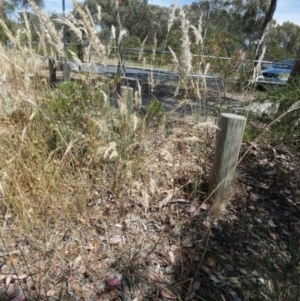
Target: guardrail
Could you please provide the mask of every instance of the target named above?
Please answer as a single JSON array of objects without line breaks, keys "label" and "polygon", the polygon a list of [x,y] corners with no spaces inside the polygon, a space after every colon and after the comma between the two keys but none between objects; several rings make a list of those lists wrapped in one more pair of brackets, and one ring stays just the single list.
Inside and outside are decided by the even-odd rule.
[{"label": "guardrail", "polygon": [[[259,61],[241,58],[221,57],[210,55],[192,54],[195,67],[190,77],[198,77],[199,73],[202,73],[208,80],[212,73],[214,78],[220,78],[227,83],[233,83],[238,82],[239,87],[244,85],[242,84],[249,79],[254,63]],[[123,60],[124,66],[131,66],[143,68],[149,68],[153,69],[164,68],[170,71],[177,69],[175,65],[172,61],[172,55],[170,51],[156,50],[156,60],[153,60],[152,53],[152,49],[144,49],[143,51],[145,54],[143,60],[139,60],[139,56],[137,54],[142,50],[139,48],[124,47],[123,50]],[[94,72],[84,64],[88,62],[99,61],[99,59],[96,52],[90,50],[89,54],[84,57],[82,51],[83,45],[80,45],[72,43],[66,43],[67,48],[68,47],[78,46],[78,55],[84,63],[82,68],[69,58],[67,61],[69,68],[74,72]],[[111,47],[109,62],[114,65],[118,64],[118,47]],[[262,69],[266,68],[275,64],[279,65],[280,63],[269,61],[261,61]],[[63,62],[65,58],[58,58],[56,66],[57,70],[63,70]],[[10,48],[13,48],[13,44],[9,43],[6,45]],[[33,45],[37,45],[40,43],[35,41],[34,40]],[[22,42],[22,44],[28,44],[28,42]],[[201,67],[202,72],[198,72]],[[208,70],[204,70],[209,66]],[[126,76],[126,72],[122,75]]]}]

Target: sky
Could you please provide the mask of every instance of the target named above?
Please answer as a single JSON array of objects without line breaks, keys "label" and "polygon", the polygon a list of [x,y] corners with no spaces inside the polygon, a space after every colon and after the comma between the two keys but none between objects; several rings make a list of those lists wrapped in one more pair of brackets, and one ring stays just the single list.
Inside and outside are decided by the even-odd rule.
[{"label": "sky", "polygon": [[[292,22],[300,26],[300,0],[278,0],[277,7],[275,12],[274,17],[278,24],[282,24],[283,22],[288,21]],[[62,0],[44,0],[45,6],[45,11],[54,11],[58,12],[62,11]],[[67,11],[72,10],[72,0],[65,0],[65,6]],[[190,4],[195,1],[195,2],[198,0],[179,0],[178,5]],[[172,0],[164,0],[163,5],[169,7],[175,2]],[[162,0],[149,0],[149,4],[161,5]]]}]

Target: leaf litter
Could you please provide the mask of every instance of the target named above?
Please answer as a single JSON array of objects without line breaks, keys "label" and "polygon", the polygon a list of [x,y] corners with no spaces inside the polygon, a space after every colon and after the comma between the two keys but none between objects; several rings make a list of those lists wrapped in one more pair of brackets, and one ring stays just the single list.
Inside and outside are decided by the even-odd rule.
[{"label": "leaf litter", "polygon": [[[161,145],[153,164],[140,175],[144,184],[136,183],[132,187],[128,199],[114,195],[109,187],[92,186],[88,213],[76,221],[76,226],[71,227],[62,218],[62,227],[54,226],[48,240],[38,240],[33,236],[41,233],[37,223],[31,237],[13,219],[13,215],[7,211],[2,217],[3,225],[3,242],[0,255],[6,259],[1,268],[2,275],[15,275],[19,296],[15,301],[24,299],[55,300],[62,294],[64,300],[220,300],[263,300],[280,286],[293,287],[294,276],[299,274],[300,211],[299,190],[299,157],[287,154],[282,150],[263,149],[258,145],[238,169],[238,175],[227,211],[220,219],[217,225],[212,225],[209,217],[210,203],[202,203],[204,194],[198,194],[186,184],[196,175],[202,180],[197,189],[207,183],[209,174],[196,168],[189,170],[184,167],[182,152],[187,156],[183,159],[201,166],[201,153],[194,145],[200,142],[196,139],[185,139],[181,143],[179,137],[181,121],[176,121],[175,137],[166,145],[163,137],[155,137],[157,146]],[[289,300],[293,300],[297,290],[289,290]],[[144,194],[138,189],[150,184]],[[14,276],[5,276],[7,285]],[[200,129],[190,124],[190,129]],[[146,193],[150,199],[145,203]],[[14,270],[23,272],[14,274]],[[288,274],[292,270],[297,274]]]}]

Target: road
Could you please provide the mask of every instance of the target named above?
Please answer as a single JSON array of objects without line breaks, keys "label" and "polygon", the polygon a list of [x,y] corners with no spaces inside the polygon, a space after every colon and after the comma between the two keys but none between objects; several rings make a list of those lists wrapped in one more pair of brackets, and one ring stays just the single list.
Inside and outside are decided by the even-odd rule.
[{"label": "road", "polygon": [[[123,76],[134,79],[137,79],[143,82],[147,81],[151,74],[152,74],[154,81],[169,82],[173,82],[177,83],[180,78],[178,71],[171,71],[163,69],[155,69],[136,67],[128,66]],[[83,63],[79,69],[79,65],[69,60],[69,64],[71,71],[80,72],[90,72],[95,73],[112,76],[117,73],[117,66],[113,65],[105,65],[97,63],[92,65],[88,63]],[[213,87],[217,85],[219,89],[222,85],[220,78],[218,76],[209,74],[209,75],[202,76],[199,74],[191,74],[188,76],[195,78],[205,79],[207,85]]]},{"label": "road", "polygon": [[[223,84],[220,78],[215,75],[208,75],[202,76],[198,74],[191,74],[188,76],[195,78],[205,79],[206,85],[210,93],[208,101],[203,102],[195,101],[191,101],[188,106],[189,113],[196,112],[201,114],[210,115],[217,110],[217,111],[222,110],[229,111],[239,114],[246,111],[250,111],[256,114],[260,115],[264,113],[276,112],[277,108],[272,102],[260,103],[253,103],[245,106],[245,103],[239,99],[241,97],[225,97],[223,93],[224,91]],[[128,66],[126,69],[126,73],[122,75],[127,78],[139,80],[141,82],[147,82],[152,72],[153,79],[155,82],[168,83],[177,83],[180,77],[178,71],[171,71],[163,69],[154,69]],[[69,64],[72,71],[79,72],[89,72],[101,74],[108,76],[111,76],[117,73],[117,66],[113,65],[109,65],[97,64],[91,65],[87,63],[83,63],[79,69],[79,65],[73,62],[69,61]],[[173,97],[161,96],[163,97],[158,97],[162,104],[165,111],[170,111],[176,106],[177,100]],[[146,98],[142,100],[144,106],[151,100]],[[178,111],[182,111],[181,107]]]}]

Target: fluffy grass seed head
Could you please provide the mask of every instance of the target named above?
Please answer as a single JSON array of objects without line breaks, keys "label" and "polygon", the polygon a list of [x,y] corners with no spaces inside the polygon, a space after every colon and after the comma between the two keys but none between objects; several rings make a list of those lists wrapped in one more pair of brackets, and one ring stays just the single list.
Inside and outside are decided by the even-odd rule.
[{"label": "fluffy grass seed head", "polygon": [[98,36],[97,31],[90,13],[88,8],[86,6],[86,14],[84,11],[81,7],[80,4],[73,0],[73,4],[76,10],[79,14],[81,18],[81,20],[87,32],[90,44],[92,44],[93,47],[95,51],[100,57],[101,61],[105,64],[106,64],[107,59],[105,46],[102,43]]},{"label": "fluffy grass seed head", "polygon": [[175,0],[172,6],[172,9],[169,17],[168,24],[168,32],[169,32],[173,24],[174,20],[175,13],[177,6],[178,0]]},{"label": "fluffy grass seed head", "polygon": [[135,102],[135,106],[138,112],[140,110],[142,103],[141,91],[141,87],[139,81],[137,81],[137,92],[136,90],[134,94]]},{"label": "fluffy grass seed head", "polygon": [[201,45],[203,44],[202,29],[202,22],[203,14],[202,12],[198,21],[198,25],[197,29],[194,25],[190,25],[190,26],[192,29],[195,36],[196,42],[195,40],[196,45]]},{"label": "fluffy grass seed head", "polygon": [[43,50],[41,51],[45,54],[43,55],[47,55],[46,41],[45,38],[46,40],[45,34],[42,30],[41,32],[34,24],[34,29],[36,34],[37,34],[39,39],[38,50]]},{"label": "fluffy grass seed head", "polygon": [[22,47],[20,45],[20,40],[16,37],[15,36],[10,30],[7,26],[3,19],[1,17],[0,19],[0,25],[10,41],[13,45],[17,46],[17,48],[18,48]]},{"label": "fluffy grass seed head", "polygon": [[111,40],[115,40],[116,38],[116,30],[113,24],[111,27]]},{"label": "fluffy grass seed head", "polygon": [[63,32],[63,28],[59,31],[57,31],[54,24],[50,18],[44,13],[40,10],[40,9],[33,1],[29,0],[28,1],[32,9],[40,20],[41,29],[45,31],[45,35],[48,43],[52,45],[59,56],[64,56],[64,46],[62,40]]},{"label": "fluffy grass seed head", "polygon": [[180,66],[180,70],[183,77],[183,78],[187,78],[186,77],[191,70],[192,68],[192,55],[190,50],[191,46],[191,44],[189,34],[189,29],[190,27],[189,22],[186,18],[186,16],[183,10],[181,8],[179,13],[181,21],[182,38],[181,39],[181,49]]},{"label": "fluffy grass seed head", "polygon": [[32,41],[31,36],[32,38],[31,33],[31,31],[29,22],[27,17],[27,13],[25,11],[23,14],[24,20],[26,31],[25,31],[28,41],[28,45],[30,50],[32,50],[32,46],[31,43]]},{"label": "fluffy grass seed head", "polygon": [[155,84],[153,74],[153,69],[151,69],[149,74],[148,77],[148,85],[150,86],[151,92],[152,93],[153,93],[155,86]]},{"label": "fluffy grass seed head", "polygon": [[119,110],[121,115],[124,116],[128,115],[128,110],[126,102],[127,96],[125,92],[124,95],[119,95],[118,100],[118,104]]},{"label": "fluffy grass seed head", "polygon": [[78,20],[71,14],[66,13],[66,17],[60,18],[55,20],[62,24],[66,25],[69,29],[69,31],[73,32],[79,41],[82,41],[83,37],[83,32],[86,33],[88,33],[87,32],[81,20]]},{"label": "fluffy grass seed head", "polygon": [[126,29],[122,29],[119,34],[118,41],[118,45],[120,45],[125,35],[127,35],[127,30]]},{"label": "fluffy grass seed head", "polygon": [[155,59],[157,46],[157,43],[156,30],[153,38],[153,42],[152,57],[152,61],[156,60]]},{"label": "fluffy grass seed head", "polygon": [[99,23],[101,20],[101,5],[100,7],[97,3],[96,8],[97,6],[97,19]]},{"label": "fluffy grass seed head", "polygon": [[138,59],[140,61],[142,58],[144,50],[145,44],[147,40],[148,36],[146,36],[146,37],[143,41],[140,48]]}]

